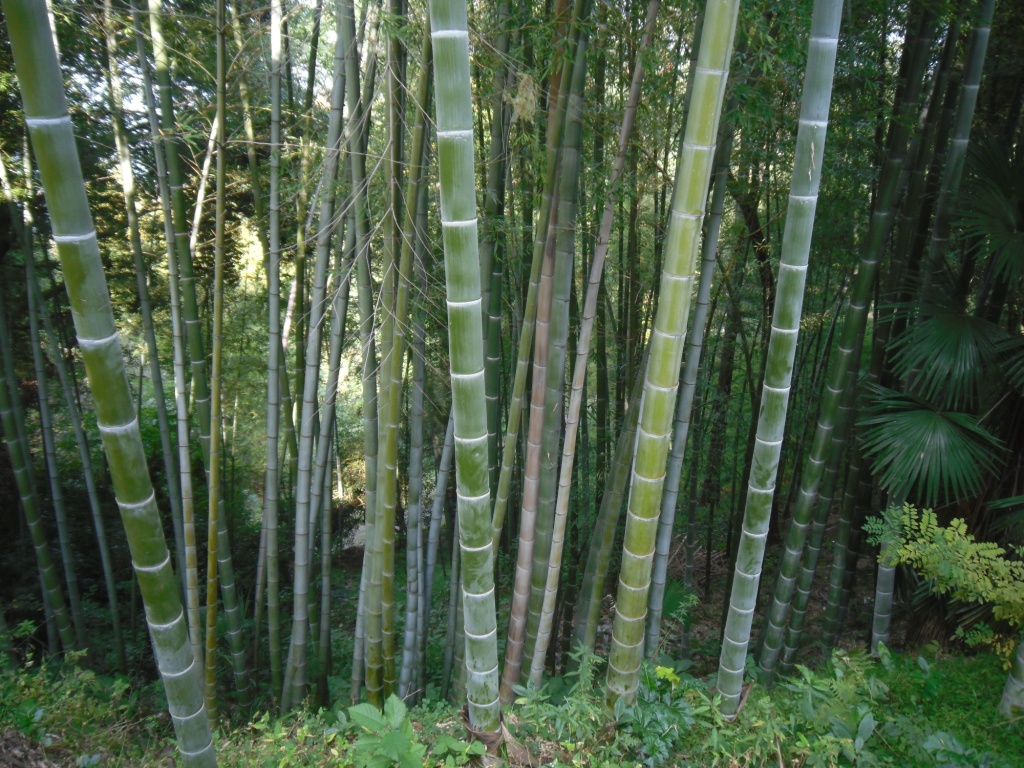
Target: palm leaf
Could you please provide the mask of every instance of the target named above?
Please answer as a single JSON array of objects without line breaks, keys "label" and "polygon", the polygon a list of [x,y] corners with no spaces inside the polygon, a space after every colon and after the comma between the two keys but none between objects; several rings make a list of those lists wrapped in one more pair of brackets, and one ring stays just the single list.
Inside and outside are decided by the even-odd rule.
[{"label": "palm leaf", "polygon": [[997,351],[1002,358],[1003,365],[1008,384],[1024,394],[1024,336],[1014,336],[1003,339],[997,346]]},{"label": "palm leaf", "polygon": [[990,528],[993,533],[1007,532],[1019,525],[1024,524],[1024,496],[1017,496],[994,500],[985,505],[987,510],[997,513],[990,524]]},{"label": "palm leaf", "polygon": [[1017,279],[1024,271],[1024,155],[1011,156],[1008,148],[990,139],[982,139],[971,147],[970,160],[972,173],[961,197],[964,202],[960,217],[965,236],[981,240],[985,252],[993,258],[996,275],[1006,280]]},{"label": "palm leaf", "polygon": [[1001,443],[978,423],[977,418],[969,414],[936,409],[921,399],[881,387],[869,387],[869,403],[864,416],[858,421],[864,455],[872,462],[872,469],[881,486],[896,497],[913,494],[922,505],[932,506],[942,499],[948,501],[972,496],[979,492],[987,476],[999,468],[1002,450]]},{"label": "palm leaf", "polygon": [[945,408],[968,408],[978,402],[986,371],[996,358],[997,345],[1006,338],[1006,332],[996,325],[984,319],[949,310],[932,310],[915,323],[893,343],[893,366],[895,373],[908,383],[914,392],[929,401],[939,403]]}]

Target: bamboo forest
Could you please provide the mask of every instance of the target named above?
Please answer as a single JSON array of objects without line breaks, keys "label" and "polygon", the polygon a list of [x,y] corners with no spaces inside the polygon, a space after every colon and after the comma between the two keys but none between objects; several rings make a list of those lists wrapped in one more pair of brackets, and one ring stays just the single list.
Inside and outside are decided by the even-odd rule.
[{"label": "bamboo forest", "polygon": [[259,0],[2,0],[0,59],[0,526],[11,538],[0,557],[0,765],[7,766],[763,766],[1024,766],[1024,3],[1019,0]]}]

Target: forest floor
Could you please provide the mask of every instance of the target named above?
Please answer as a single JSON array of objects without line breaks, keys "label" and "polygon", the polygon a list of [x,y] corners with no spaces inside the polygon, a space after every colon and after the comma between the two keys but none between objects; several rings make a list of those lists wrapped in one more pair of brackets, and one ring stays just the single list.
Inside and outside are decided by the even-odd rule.
[{"label": "forest floor", "polygon": [[[231,721],[223,723],[217,737],[220,766],[368,766],[552,765],[570,768],[624,768],[719,765],[725,768],[869,765],[908,768],[956,767],[1017,768],[1024,765],[1024,717],[1005,725],[994,711],[1006,672],[993,653],[973,655],[947,648],[951,631],[934,622],[906,618],[910,610],[896,610],[891,659],[880,663],[863,652],[871,620],[874,560],[861,557],[841,646],[849,653],[825,656],[818,641],[828,596],[828,550],[812,591],[807,632],[799,662],[810,670],[769,690],[755,684],[736,723],[728,724],[715,714],[708,677],[715,672],[728,569],[725,553],[713,553],[710,565],[698,549],[693,576],[700,598],[690,615],[690,667],[678,664],[680,623],[668,620],[659,667],[645,667],[644,691],[636,707],[612,714],[603,706],[601,661],[593,661],[585,676],[556,678],[541,691],[523,694],[505,714],[510,736],[522,749],[498,763],[485,761],[470,741],[460,711],[437,699],[438,685],[427,688],[433,699],[406,712],[375,735],[358,726],[348,707],[348,669],[339,669],[332,681],[332,709],[273,718],[262,703],[254,716],[225,703]],[[75,665],[38,663],[0,669],[0,768],[82,768],[90,765],[175,768],[174,748],[158,681],[118,681]],[[350,653],[362,552],[353,547],[336,552],[333,618],[338,665]],[[606,655],[614,595],[606,597],[597,656]],[[439,668],[445,629],[440,618],[433,627],[431,668]],[[447,569],[439,571],[435,606],[448,599]],[[405,752],[392,759],[381,753],[394,738],[405,744]],[[678,555],[670,567],[669,580],[682,582],[684,564]],[[778,546],[770,548],[764,574],[775,573]],[[766,577],[759,605],[773,586]],[[256,674],[267,676],[265,658]]]},{"label": "forest floor", "polygon": [[0,768],[60,768],[61,763],[51,760],[46,751],[38,744],[14,728],[9,728],[0,733]]}]

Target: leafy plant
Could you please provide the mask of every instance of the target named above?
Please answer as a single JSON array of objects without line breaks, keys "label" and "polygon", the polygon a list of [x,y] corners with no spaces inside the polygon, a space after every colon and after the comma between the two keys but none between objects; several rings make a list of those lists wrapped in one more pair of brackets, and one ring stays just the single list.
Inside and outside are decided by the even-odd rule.
[{"label": "leafy plant", "polygon": [[480,740],[467,743],[448,734],[438,734],[430,755],[443,760],[440,764],[446,767],[467,765],[474,757],[483,756],[486,752],[486,747]]},{"label": "leafy plant", "polygon": [[348,709],[349,719],[363,732],[352,745],[351,756],[358,768],[386,768],[397,765],[403,768],[421,768],[427,747],[418,743],[409,718],[406,705],[393,694],[385,703],[383,713],[375,707],[367,703],[358,704]]},{"label": "leafy plant", "polygon": [[[893,564],[903,564],[912,568],[928,581],[931,591],[959,601],[990,604],[996,620],[1006,622],[1015,632],[1024,622],[1024,561],[1007,557],[1007,551],[995,543],[978,541],[968,530],[964,519],[954,519],[946,527],[940,524],[935,513],[929,509],[919,510],[909,503],[899,507],[893,507],[865,523],[864,529],[872,543],[886,547]],[[1004,650],[1007,662],[1014,643],[998,642],[996,636],[990,636],[987,643]],[[971,636],[964,635],[965,639],[985,640],[985,633],[980,630]]]}]

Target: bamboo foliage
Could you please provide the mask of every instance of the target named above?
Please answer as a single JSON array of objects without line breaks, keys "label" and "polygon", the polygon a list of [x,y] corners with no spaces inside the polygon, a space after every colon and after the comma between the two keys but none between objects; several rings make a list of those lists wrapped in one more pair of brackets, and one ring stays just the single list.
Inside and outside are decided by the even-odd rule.
[{"label": "bamboo foliage", "polygon": [[122,358],[119,339],[112,314],[98,246],[64,96],[63,81],[52,40],[44,2],[5,0],[4,8],[24,104],[26,118],[44,188],[78,338],[94,398],[97,419],[142,596],[158,666],[164,685],[184,765],[216,765],[216,760],[195,663],[170,558],[164,539]]}]

